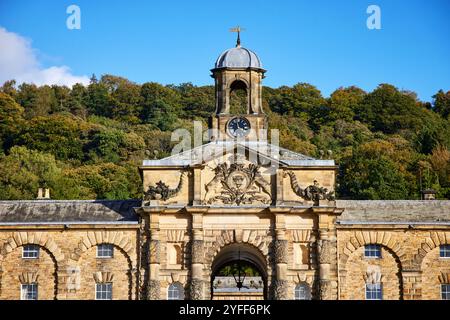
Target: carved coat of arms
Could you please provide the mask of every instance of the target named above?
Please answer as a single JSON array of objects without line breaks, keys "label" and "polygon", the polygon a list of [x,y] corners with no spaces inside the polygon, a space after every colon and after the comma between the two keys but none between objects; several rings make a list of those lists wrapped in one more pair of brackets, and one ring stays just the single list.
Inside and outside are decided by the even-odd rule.
[{"label": "carved coat of arms", "polygon": [[264,204],[271,204],[271,192],[270,183],[265,180],[259,171],[260,167],[250,163],[246,168],[244,164],[234,163],[229,166],[227,163],[221,163],[214,169],[215,177],[205,186],[206,192],[204,200],[204,204],[218,203],[234,205],[251,204],[259,203]]}]

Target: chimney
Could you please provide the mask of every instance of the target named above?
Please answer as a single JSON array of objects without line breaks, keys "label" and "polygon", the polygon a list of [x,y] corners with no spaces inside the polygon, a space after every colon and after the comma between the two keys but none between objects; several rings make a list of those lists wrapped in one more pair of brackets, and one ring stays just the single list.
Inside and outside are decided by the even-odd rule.
[{"label": "chimney", "polygon": [[50,192],[49,188],[40,188],[38,189],[38,193],[37,200],[51,199],[50,198]]},{"label": "chimney", "polygon": [[424,189],[426,190],[421,190],[421,196],[422,200],[435,200],[436,198],[436,191],[432,189]]}]

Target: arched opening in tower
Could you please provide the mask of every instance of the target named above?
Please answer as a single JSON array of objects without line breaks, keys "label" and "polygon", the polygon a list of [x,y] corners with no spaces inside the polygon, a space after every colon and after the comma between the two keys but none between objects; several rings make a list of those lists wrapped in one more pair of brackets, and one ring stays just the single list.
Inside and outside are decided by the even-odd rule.
[{"label": "arched opening in tower", "polygon": [[248,90],[247,86],[245,82],[241,80],[235,80],[230,86],[230,95],[229,99],[230,107],[230,114],[247,114],[248,108]]}]

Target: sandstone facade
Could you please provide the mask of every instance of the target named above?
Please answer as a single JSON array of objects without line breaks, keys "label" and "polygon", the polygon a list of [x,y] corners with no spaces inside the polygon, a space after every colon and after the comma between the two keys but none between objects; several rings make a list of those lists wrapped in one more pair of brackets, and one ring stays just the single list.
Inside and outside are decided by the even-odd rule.
[{"label": "sandstone facade", "polygon": [[[16,300],[20,299],[21,284],[30,283],[38,283],[38,299],[95,299],[95,283],[111,282],[113,286],[113,299],[137,299],[139,295],[139,284],[138,251],[137,242],[139,229],[136,225],[118,228],[108,226],[106,230],[100,226],[84,226],[79,229],[75,226],[71,225],[69,229],[53,225],[50,231],[47,226],[42,228],[36,227],[31,228],[22,226],[0,230],[0,300],[12,299]],[[114,247],[114,256],[110,258],[97,258],[96,246],[102,243],[111,243]],[[34,244],[39,246],[39,257],[35,259],[24,259],[22,255],[23,247],[28,244]]]}]

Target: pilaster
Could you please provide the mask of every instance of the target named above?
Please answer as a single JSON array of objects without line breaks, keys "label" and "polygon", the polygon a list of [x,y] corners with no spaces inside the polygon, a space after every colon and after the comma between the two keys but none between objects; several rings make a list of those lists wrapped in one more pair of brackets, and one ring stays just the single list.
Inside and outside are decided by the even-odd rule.
[{"label": "pilaster", "polygon": [[288,299],[288,281],[287,277],[288,255],[288,241],[286,235],[285,214],[275,214],[275,229],[274,252],[274,257],[276,273],[276,277],[273,281],[272,288],[273,286],[273,298],[276,300],[284,300]]},{"label": "pilaster", "polygon": [[191,246],[191,262],[190,293],[190,298],[193,300],[205,300],[205,288],[204,271],[203,273],[204,265],[204,250],[203,227],[203,214],[198,212],[192,212],[192,223]]}]

